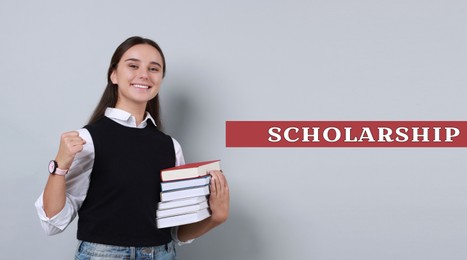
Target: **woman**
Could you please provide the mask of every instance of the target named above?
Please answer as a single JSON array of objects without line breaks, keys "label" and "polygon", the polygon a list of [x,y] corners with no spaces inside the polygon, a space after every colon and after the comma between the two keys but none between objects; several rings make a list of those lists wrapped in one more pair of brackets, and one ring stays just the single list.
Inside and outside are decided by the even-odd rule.
[{"label": "woman", "polygon": [[188,243],[226,221],[229,213],[229,193],[227,181],[221,171],[212,171],[211,190],[209,200],[211,216],[203,221],[169,229],[158,229],[155,222],[155,213],[160,191],[160,170],[184,164],[184,160],[181,148],[178,142],[160,131],[159,106],[158,94],[166,69],[165,58],[159,46],[152,40],[139,37],[131,37],[124,41],[114,52],[108,72],[108,84],[99,103],[90,119],[89,124],[82,129],[62,134],[59,149],[55,159],[49,164],[49,177],[43,193],[36,202],[36,208],[43,227],[47,234],[56,234],[64,230],[78,213],[78,236],[79,243],[75,258],[81,260],[102,257],[109,259],[175,259],[174,241],[179,244]]}]

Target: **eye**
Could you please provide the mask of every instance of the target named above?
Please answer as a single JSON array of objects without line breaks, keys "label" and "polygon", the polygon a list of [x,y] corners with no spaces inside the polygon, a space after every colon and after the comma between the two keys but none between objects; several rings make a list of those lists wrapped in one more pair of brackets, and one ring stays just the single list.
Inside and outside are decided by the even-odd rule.
[{"label": "eye", "polygon": [[150,67],[149,70],[151,72],[158,72],[159,70],[159,68],[157,67]]},{"label": "eye", "polygon": [[134,69],[138,69],[138,66],[135,64],[128,64],[128,67]]}]

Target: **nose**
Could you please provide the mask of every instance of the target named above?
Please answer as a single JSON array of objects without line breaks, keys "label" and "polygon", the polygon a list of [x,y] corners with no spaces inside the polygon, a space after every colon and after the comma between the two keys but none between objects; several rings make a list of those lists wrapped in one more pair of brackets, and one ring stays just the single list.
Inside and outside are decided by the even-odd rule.
[{"label": "nose", "polygon": [[138,71],[138,77],[141,79],[148,79],[148,74],[146,69],[144,68],[140,68]]}]

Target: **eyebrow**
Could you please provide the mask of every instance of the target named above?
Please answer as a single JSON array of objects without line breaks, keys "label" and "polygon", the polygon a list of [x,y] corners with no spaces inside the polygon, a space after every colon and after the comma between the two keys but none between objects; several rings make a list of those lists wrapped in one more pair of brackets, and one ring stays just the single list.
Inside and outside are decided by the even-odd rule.
[{"label": "eyebrow", "polygon": [[[128,58],[130,59],[126,59],[125,62],[132,61],[137,62],[141,62],[141,60],[134,58]],[[161,67],[163,66],[157,62],[153,61],[151,61],[150,64],[153,64],[158,66]]]}]

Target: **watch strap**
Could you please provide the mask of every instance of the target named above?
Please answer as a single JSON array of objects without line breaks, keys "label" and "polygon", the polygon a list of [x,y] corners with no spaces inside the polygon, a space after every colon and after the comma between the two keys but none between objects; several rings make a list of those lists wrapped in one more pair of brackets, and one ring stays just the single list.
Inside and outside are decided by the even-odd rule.
[{"label": "watch strap", "polygon": [[63,176],[67,174],[68,170],[69,169],[65,169],[55,168],[55,173],[53,174],[61,175]]}]

